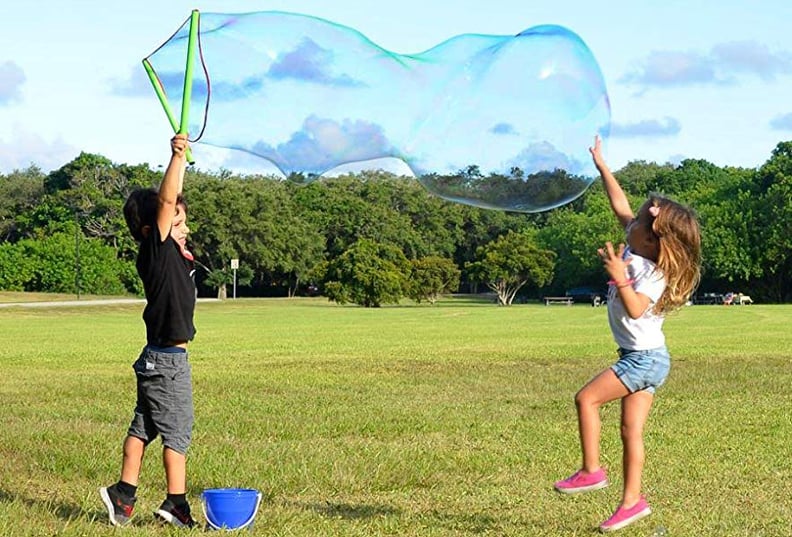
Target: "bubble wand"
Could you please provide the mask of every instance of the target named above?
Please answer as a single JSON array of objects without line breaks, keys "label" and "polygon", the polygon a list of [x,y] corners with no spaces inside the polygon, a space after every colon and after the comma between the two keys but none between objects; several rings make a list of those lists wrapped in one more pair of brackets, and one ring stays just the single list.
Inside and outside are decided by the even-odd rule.
[{"label": "bubble wand", "polygon": [[[195,45],[197,41],[200,13],[197,9],[192,11],[190,19],[190,26],[187,50],[187,55],[181,109],[180,123],[176,123],[176,118],[168,102],[163,88],[148,59],[146,57],[142,62],[156,94],[174,131],[180,134],[186,134],[189,120],[189,108],[192,90],[192,81]],[[189,164],[195,164],[189,146],[185,155]]]}]

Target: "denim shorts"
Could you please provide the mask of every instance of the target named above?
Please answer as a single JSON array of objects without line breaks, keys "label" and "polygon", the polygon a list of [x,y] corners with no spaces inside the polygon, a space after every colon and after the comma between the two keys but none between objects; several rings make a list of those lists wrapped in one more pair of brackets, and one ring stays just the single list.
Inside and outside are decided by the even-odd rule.
[{"label": "denim shorts", "polygon": [[659,348],[644,350],[632,350],[620,348],[618,352],[620,357],[617,363],[610,367],[619,379],[628,389],[632,393],[642,390],[654,394],[657,387],[661,386],[666,380],[670,370],[670,357],[667,348],[664,346]]},{"label": "denim shorts", "polygon": [[158,436],[162,436],[163,446],[185,455],[191,442],[194,417],[192,391],[191,368],[186,350],[176,347],[160,348],[146,345],[133,366],[137,381],[137,400],[133,418],[127,434],[139,438],[148,444]]}]

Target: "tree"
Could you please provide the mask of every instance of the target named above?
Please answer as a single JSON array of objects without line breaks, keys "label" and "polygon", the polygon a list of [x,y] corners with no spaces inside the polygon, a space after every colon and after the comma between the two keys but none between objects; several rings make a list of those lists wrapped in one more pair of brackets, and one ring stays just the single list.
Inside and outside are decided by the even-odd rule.
[{"label": "tree", "polygon": [[461,272],[452,260],[436,256],[429,256],[424,258],[410,261],[412,265],[407,292],[407,296],[419,303],[425,300],[432,304],[436,302],[442,294],[452,292],[458,289]]},{"label": "tree", "polygon": [[24,223],[27,219],[26,214],[30,209],[39,205],[44,195],[44,175],[39,168],[33,166],[21,171],[16,170],[7,176],[0,175],[0,241],[16,241],[24,237],[29,230],[25,228]]},{"label": "tree", "polygon": [[560,292],[571,287],[588,286],[599,288],[605,280],[602,262],[596,254],[598,248],[602,247],[606,241],[621,242],[625,240],[624,233],[613,214],[606,196],[599,187],[595,187],[591,193],[587,194],[580,210],[575,211],[568,207],[559,208],[551,212],[547,219],[546,225],[538,231],[537,238],[540,245],[555,252],[556,258],[552,287]]},{"label": "tree", "polygon": [[535,232],[528,230],[519,233],[511,232],[478,249],[476,262],[468,263],[467,267],[473,277],[497,293],[499,305],[507,306],[511,305],[515,295],[526,283],[541,288],[552,280],[556,253],[539,248],[535,239]]},{"label": "tree", "polygon": [[231,283],[230,258],[240,259],[239,283],[248,284],[265,293],[285,289],[287,296],[293,296],[312,268],[324,259],[325,239],[315,223],[302,215],[288,184],[274,178],[257,176],[241,177],[198,173],[185,178],[185,191],[190,207],[193,251],[206,275],[201,284],[217,289],[218,297],[227,296],[226,286]]},{"label": "tree", "polygon": [[758,170],[758,181],[763,193],[760,199],[758,225],[758,242],[762,247],[764,259],[764,283],[770,298],[777,301],[789,301],[792,297],[792,280],[789,276],[792,271],[792,141],[779,143],[773,151],[771,158]]},{"label": "tree", "polygon": [[240,258],[248,262],[259,276],[259,283],[280,288],[285,288],[287,296],[293,297],[309,271],[317,264],[322,261],[325,248],[325,239],[314,224],[300,215],[286,184],[276,180],[259,178],[244,180],[244,187],[251,204],[250,213],[246,214],[243,221],[249,222],[246,230],[236,236]]},{"label": "tree", "polygon": [[[207,271],[207,275],[204,283],[208,286],[218,290],[217,298],[223,300],[227,298],[228,294],[227,287],[234,284],[234,271],[228,266],[223,266],[221,269],[209,270],[205,267],[201,267]],[[253,280],[253,271],[246,265],[241,265],[236,272],[236,284],[242,286],[247,285]]]},{"label": "tree", "polygon": [[387,303],[398,303],[405,293],[410,266],[402,251],[392,245],[379,243],[366,239],[361,239],[328,265],[325,283],[325,294],[331,300],[341,304],[353,303],[368,307],[378,307]]},{"label": "tree", "polygon": [[[244,190],[244,185],[238,180],[223,179],[213,174],[200,173],[190,173],[185,179],[185,196],[189,205],[188,213],[190,232],[189,243],[199,269],[200,281],[216,291],[219,298],[226,295],[225,285],[231,281],[231,276],[227,269],[232,258],[240,258],[239,241],[247,234],[245,230],[254,225],[252,218],[252,204],[249,196]],[[247,260],[242,260],[242,265],[251,266]]]},{"label": "tree", "polygon": [[[709,189],[698,188],[691,199],[691,204],[698,214],[702,233],[702,256],[705,279],[702,284],[702,290],[716,291],[726,286],[732,289],[735,285],[748,285],[749,281],[761,277],[766,263],[762,241],[757,241],[757,233],[760,228],[758,219],[763,212],[760,201],[762,197],[755,182],[756,170],[731,169],[717,169],[717,187]],[[755,288],[751,291],[754,296],[758,295]]]},{"label": "tree", "polygon": [[458,267],[465,267],[462,277],[462,284],[468,283],[471,292],[476,292],[477,281],[471,276],[466,268],[468,263],[474,261],[479,247],[486,245],[508,231],[520,231],[529,227],[529,218],[523,214],[508,213],[503,211],[491,210],[460,204],[452,204],[454,211],[450,211],[452,216],[457,215],[453,220],[449,220],[449,224],[457,227],[460,238],[453,258]]},{"label": "tree", "polygon": [[83,152],[77,158],[49,174],[44,183],[49,198],[54,203],[65,208],[73,220],[77,221],[83,234],[90,238],[98,238],[114,248],[123,258],[133,259],[137,248],[130,236],[123,217],[123,205],[133,189],[140,187],[156,187],[161,179],[161,174],[150,170],[147,165],[128,166],[124,165],[115,165],[103,156]]},{"label": "tree", "polygon": [[659,165],[655,163],[648,163],[644,161],[632,161],[616,172],[616,174],[620,184],[627,194],[636,197],[646,198],[649,193],[655,192],[663,194],[670,194],[673,189],[672,182],[666,180],[667,176],[673,171],[673,166],[670,164]]},{"label": "tree", "polygon": [[[515,168],[508,176],[484,175],[478,167],[470,166],[455,176],[398,177],[384,171],[369,171],[327,179],[303,176],[301,186],[269,176],[237,176],[227,170],[214,174],[188,169],[185,187],[190,209],[191,247],[200,266],[197,279],[201,293],[211,284],[220,294],[231,280],[230,259],[240,258],[238,281],[258,296],[273,294],[293,295],[307,284],[323,284],[328,268],[361,239],[392,245],[410,260],[432,257],[451,258],[462,271],[460,289],[476,293],[479,249],[511,231],[536,230],[536,247],[555,251],[552,282],[546,285],[550,293],[582,285],[597,286],[604,280],[601,264],[594,253],[605,241],[623,242],[624,234],[615,221],[599,182],[568,204],[553,210],[528,214],[484,209],[452,202],[430,194],[422,185],[469,194],[486,190],[488,198],[511,203],[515,196],[561,195],[580,178],[555,174],[526,174]],[[781,142],[759,170],[717,166],[700,159],[686,159],[679,165],[632,162],[615,173],[636,210],[651,191],[666,195],[695,209],[702,225],[703,291],[741,290],[765,301],[792,301],[792,213],[792,143]],[[9,247],[26,240],[28,248],[58,234],[63,251],[80,240],[80,256],[87,255],[95,240],[111,248],[133,275],[136,247],[127,230],[120,210],[131,188],[157,186],[162,174],[145,166],[116,165],[100,155],[84,153],[47,176],[34,166],[0,177],[0,243],[5,247],[0,260],[3,286],[25,289],[32,277],[23,251]],[[74,278],[68,270],[58,277],[54,272],[44,280],[63,288]],[[126,289],[137,293],[136,278],[128,278],[119,274]],[[404,294],[416,291],[405,286]]]},{"label": "tree", "polygon": [[315,228],[323,230],[326,240],[327,252],[330,257],[337,257],[359,239],[368,239],[397,246],[410,259],[428,254],[431,248],[423,238],[420,229],[412,225],[411,215],[402,210],[406,205],[402,200],[404,178],[400,179],[384,172],[364,172],[358,175],[350,175],[319,181],[295,191],[295,197],[301,216],[312,223]]}]

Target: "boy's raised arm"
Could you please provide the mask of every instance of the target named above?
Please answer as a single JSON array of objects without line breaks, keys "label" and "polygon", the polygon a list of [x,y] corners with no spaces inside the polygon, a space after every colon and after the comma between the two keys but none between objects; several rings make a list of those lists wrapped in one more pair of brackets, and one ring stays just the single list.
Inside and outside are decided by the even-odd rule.
[{"label": "boy's raised arm", "polygon": [[161,240],[165,240],[169,234],[175,212],[178,195],[182,193],[184,175],[186,170],[185,153],[188,143],[186,134],[177,134],[171,140],[171,158],[159,188],[157,222]]}]

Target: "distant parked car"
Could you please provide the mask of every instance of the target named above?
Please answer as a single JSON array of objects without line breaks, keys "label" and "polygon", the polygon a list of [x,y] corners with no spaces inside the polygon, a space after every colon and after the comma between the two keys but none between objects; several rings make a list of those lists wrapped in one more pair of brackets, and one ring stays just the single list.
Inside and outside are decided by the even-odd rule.
[{"label": "distant parked car", "polygon": [[712,292],[707,292],[700,295],[694,296],[693,303],[695,304],[704,305],[708,305],[721,304],[725,303],[726,295],[722,293]]},{"label": "distant parked car", "polygon": [[574,302],[582,302],[589,303],[593,305],[598,305],[604,303],[606,298],[606,292],[590,287],[578,287],[567,290],[564,295],[572,298]]},{"label": "distant parked car", "polygon": [[318,295],[319,295],[320,291],[319,287],[315,284],[314,283],[310,283],[306,288],[306,295],[310,297],[314,297]]}]

